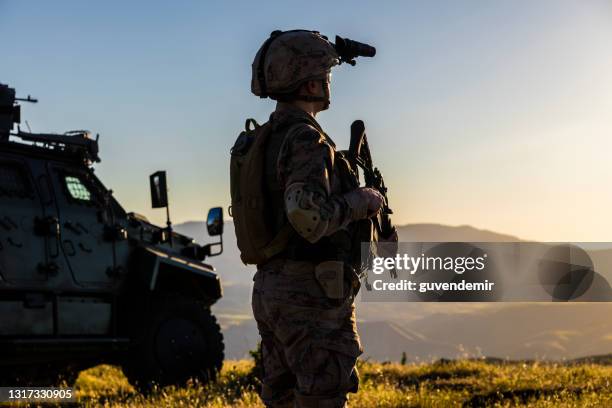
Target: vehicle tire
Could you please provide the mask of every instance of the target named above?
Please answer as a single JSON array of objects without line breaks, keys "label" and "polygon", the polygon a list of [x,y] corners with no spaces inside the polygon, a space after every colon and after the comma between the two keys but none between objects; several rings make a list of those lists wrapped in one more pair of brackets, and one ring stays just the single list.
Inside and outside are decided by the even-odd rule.
[{"label": "vehicle tire", "polygon": [[154,300],[148,316],[140,316],[140,323],[133,323],[133,346],[123,365],[123,370],[130,383],[142,391],[149,391],[154,384],[162,386],[169,385],[181,385],[191,378],[204,382],[214,380],[222,365],[224,354],[224,345],[220,327],[209,309],[193,298],[186,298],[179,295],[169,295]]}]

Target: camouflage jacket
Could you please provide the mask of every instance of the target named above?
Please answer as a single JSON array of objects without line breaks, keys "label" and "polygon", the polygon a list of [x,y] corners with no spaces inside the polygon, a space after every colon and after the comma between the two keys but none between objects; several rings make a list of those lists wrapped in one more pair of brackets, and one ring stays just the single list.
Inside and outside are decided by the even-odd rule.
[{"label": "camouflage jacket", "polygon": [[[284,103],[279,103],[277,109],[271,116],[272,133],[268,150],[266,176],[268,189],[275,198],[273,211],[278,215],[276,222],[277,227],[290,222],[299,235],[295,242],[303,246],[319,243],[325,246],[342,244],[348,252],[352,244],[348,226],[352,221],[364,218],[366,209],[352,192],[359,187],[358,179],[341,152],[337,151],[334,142],[326,135],[313,117],[300,109]],[[325,239],[334,236],[331,242]]]}]

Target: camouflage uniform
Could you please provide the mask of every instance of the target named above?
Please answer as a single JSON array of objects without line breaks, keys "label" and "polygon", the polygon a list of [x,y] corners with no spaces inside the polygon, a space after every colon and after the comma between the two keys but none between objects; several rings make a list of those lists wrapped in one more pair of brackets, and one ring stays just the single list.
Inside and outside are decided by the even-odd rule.
[{"label": "camouflage uniform", "polygon": [[[355,323],[354,298],[360,286],[354,268],[359,250],[358,242],[371,227],[370,217],[380,209],[383,197],[372,189],[360,188],[358,179],[348,162],[313,117],[289,102],[298,100],[319,103],[318,111],[328,109],[330,96],[328,91],[331,68],[340,63],[340,56],[334,46],[317,32],[304,30],[274,31],[260,48],[252,63],[251,93],[263,98],[269,97],[278,101],[277,109],[271,116],[266,135],[263,179],[266,210],[261,223],[274,232],[273,239],[266,249],[274,248],[274,255],[264,257],[254,277],[252,307],[262,339],[264,373],[262,398],[268,407],[345,407],[348,392],[357,392],[358,378],[355,363],[362,351]],[[303,94],[299,87],[307,81],[321,81],[322,95]],[[276,245],[277,237],[283,237],[283,246]],[[252,239],[245,233],[244,240]]]},{"label": "camouflage uniform", "polygon": [[[301,407],[344,407],[348,392],[357,392],[358,378],[355,363],[362,350],[356,328],[353,300],[358,288],[358,280],[352,278],[348,263],[341,280],[342,297],[329,298],[315,274],[318,260],[305,255],[301,259],[286,252],[259,266],[254,278],[252,307],[262,339],[264,370],[262,399],[269,407],[291,407],[295,403]],[[320,215],[325,221],[315,237],[308,242],[296,234],[294,246],[312,249],[311,255],[323,253],[317,244],[329,237],[347,230],[347,226],[355,219],[364,216],[355,212],[350,192],[344,191],[337,167],[338,158],[333,142],[326,136],[311,116],[299,109],[286,104],[279,104],[279,108],[271,116],[273,131],[281,141],[275,168],[281,193],[278,197],[284,197],[287,191],[298,185],[303,192],[300,205]],[[278,223],[287,222],[287,213],[283,211]]]},{"label": "camouflage uniform", "polygon": [[294,397],[299,407],[344,407],[347,392],[357,392],[358,378],[355,364],[361,350],[356,328],[352,294],[339,302],[327,298],[314,277],[314,267],[312,263],[278,259],[271,261],[259,269],[255,276],[252,302],[253,310],[262,339],[264,372],[262,398],[268,407],[293,407]]}]

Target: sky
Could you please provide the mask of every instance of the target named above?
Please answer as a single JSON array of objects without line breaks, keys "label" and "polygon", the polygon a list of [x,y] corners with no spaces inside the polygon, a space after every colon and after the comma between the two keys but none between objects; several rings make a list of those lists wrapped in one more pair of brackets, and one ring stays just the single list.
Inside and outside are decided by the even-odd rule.
[{"label": "sky", "polygon": [[248,116],[264,123],[275,104],[250,94],[251,63],[258,48],[273,29],[315,29],[332,38],[337,34],[374,45],[378,52],[374,59],[360,59],[355,67],[343,65],[333,71],[331,108],[316,117],[339,147],[348,147],[350,122],[358,118],[365,121],[374,160],[385,176],[396,224],[425,222],[473,226],[542,241],[612,241],[612,57],[612,3],[605,0],[488,1],[482,0],[293,2],[129,1],[84,2],[80,1],[32,2],[0,0],[0,34],[3,38],[0,82],[13,86],[21,97],[31,93],[40,103],[24,105],[22,115],[34,132],[86,129],[99,134],[102,162],[95,165],[96,173],[127,210],[145,214],[157,223],[165,222],[164,210],[151,210],[147,176],[157,170],[168,170],[172,221],[203,220],[209,207],[229,205],[229,150]]}]

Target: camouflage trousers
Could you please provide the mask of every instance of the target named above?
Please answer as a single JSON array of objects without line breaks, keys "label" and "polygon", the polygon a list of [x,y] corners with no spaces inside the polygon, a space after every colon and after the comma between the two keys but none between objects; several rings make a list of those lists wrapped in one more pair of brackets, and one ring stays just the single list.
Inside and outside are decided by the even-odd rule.
[{"label": "camouflage trousers", "polygon": [[273,260],[258,270],[253,280],[252,308],[262,340],[263,364],[264,374],[262,392],[262,398],[267,407],[304,407],[333,408],[346,406],[348,392],[356,392],[358,387],[358,374],[355,366],[357,358],[362,352],[356,326],[353,300],[355,291],[348,280],[344,280],[344,296],[336,300],[327,297],[314,273],[315,264],[308,262],[299,262],[287,260]]}]

